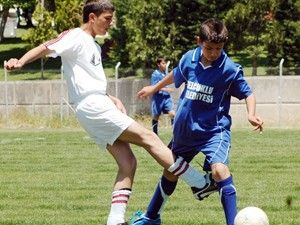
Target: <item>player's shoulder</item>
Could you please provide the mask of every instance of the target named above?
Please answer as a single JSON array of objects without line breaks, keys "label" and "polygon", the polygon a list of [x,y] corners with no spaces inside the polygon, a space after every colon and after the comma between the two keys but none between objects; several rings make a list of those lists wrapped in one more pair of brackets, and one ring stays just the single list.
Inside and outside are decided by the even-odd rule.
[{"label": "player's shoulder", "polygon": [[196,47],[198,48],[191,49],[184,53],[181,59],[181,64],[184,64],[182,63],[189,65],[199,61],[199,58],[201,53],[201,49],[200,47]]},{"label": "player's shoulder", "polygon": [[64,31],[60,34],[60,36],[64,36],[69,38],[73,38],[81,36],[80,34],[84,31],[83,30],[79,28],[71,28],[73,29],[69,29]]},{"label": "player's shoulder", "polygon": [[224,63],[224,69],[228,72],[236,73],[241,70],[242,70],[242,66],[238,63],[234,62],[229,56],[227,56]]},{"label": "player's shoulder", "polygon": [[187,51],[184,55],[185,57],[191,59],[192,60],[199,50],[200,53],[200,49],[198,46],[197,48],[191,49]]},{"label": "player's shoulder", "polygon": [[157,69],[153,71],[151,76],[153,77],[161,75],[160,74],[159,69],[158,71]]},{"label": "player's shoulder", "polygon": [[49,46],[56,43],[62,41],[60,40],[66,41],[75,39],[73,38],[77,36],[78,36],[78,32],[80,32],[76,29],[69,29],[67,30],[66,30],[62,32],[55,38],[50,40],[45,43],[46,46]]}]

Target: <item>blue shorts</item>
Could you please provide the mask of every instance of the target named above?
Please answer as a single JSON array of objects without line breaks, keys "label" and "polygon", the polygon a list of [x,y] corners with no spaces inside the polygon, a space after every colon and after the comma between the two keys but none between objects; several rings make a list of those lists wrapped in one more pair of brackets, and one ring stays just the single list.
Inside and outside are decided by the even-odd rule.
[{"label": "blue shorts", "polygon": [[157,94],[152,97],[151,106],[151,108],[152,116],[159,116],[163,113],[165,114],[171,111],[173,107],[173,103],[172,99],[170,95],[165,95]]},{"label": "blue shorts", "polygon": [[210,165],[216,163],[222,163],[228,166],[229,160],[229,156],[231,144],[231,138],[230,131],[223,131],[223,132],[216,134],[210,138],[206,140],[200,141],[198,145],[194,146],[189,146],[176,144],[173,140],[170,142],[169,147],[173,152],[176,156],[180,156],[184,158],[188,163],[201,151],[205,156],[203,168],[206,172],[211,170]]}]

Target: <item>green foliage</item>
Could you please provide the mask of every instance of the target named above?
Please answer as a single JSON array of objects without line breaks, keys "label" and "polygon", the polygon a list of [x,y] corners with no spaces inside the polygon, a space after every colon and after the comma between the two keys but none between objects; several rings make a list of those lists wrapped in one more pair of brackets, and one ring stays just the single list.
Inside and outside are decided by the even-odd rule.
[{"label": "green foliage", "polygon": [[80,26],[80,24],[82,20],[82,1],[80,0],[56,0],[56,8],[55,15],[54,15],[56,31],[59,33],[63,32],[62,31]]},{"label": "green foliage", "polygon": [[166,0],[162,1],[157,0],[151,1],[144,0],[140,1],[136,0],[127,1],[115,0],[114,3],[117,9],[117,27],[113,30],[112,35],[115,41],[112,54],[116,60],[122,61],[122,65],[129,65],[135,67],[155,67],[154,61],[158,55],[163,55],[174,63],[178,62],[180,56],[186,51],[196,45],[195,37],[198,33],[199,29],[199,20],[202,21],[206,19],[211,15],[221,18],[229,7],[231,7],[232,1],[216,2],[195,0],[183,1]]},{"label": "green foliage", "polygon": [[240,1],[234,5],[234,7],[228,11],[225,17],[225,22],[229,30],[229,49],[235,51],[239,51],[241,50],[247,54],[252,60],[252,65],[254,69],[251,75],[257,75],[258,59],[265,55],[267,47],[265,39],[267,30],[266,29],[268,22],[266,18],[268,14],[271,7],[271,0],[253,0],[251,1]]},{"label": "green foliage", "polygon": [[268,54],[269,64],[274,64],[279,62],[281,58],[286,58],[285,65],[287,66],[296,67],[300,67],[300,28],[300,2],[295,0],[281,1],[278,0],[278,2],[273,12],[273,16],[268,29],[268,42],[267,40],[268,48]]},{"label": "green foliage", "polygon": [[53,20],[52,13],[47,11],[39,4],[38,4],[33,14],[33,18],[37,21],[37,26],[33,28],[30,28],[26,34],[22,37],[22,39],[28,41],[30,44],[30,48],[35,47],[46,41],[51,39],[57,36],[57,32],[53,29]]},{"label": "green foliage", "polygon": [[286,58],[286,66],[299,66],[300,55],[299,50],[300,45],[299,41],[300,11],[299,2],[292,0],[287,1],[275,0],[257,0],[245,1],[241,0],[236,3],[233,8],[228,11],[225,17],[225,20],[230,32],[229,49],[235,51],[244,51],[253,61],[253,67],[255,67],[255,61],[256,61],[263,56],[268,55],[268,66],[277,66],[281,58]]},{"label": "green foliage", "polygon": [[25,8],[31,8],[36,4],[36,0],[1,0],[0,4],[2,4],[4,8],[9,8],[16,4],[17,5],[18,5]]},{"label": "green foliage", "polygon": [[39,3],[37,6],[33,14],[33,18],[37,21],[38,25],[34,28],[30,28],[27,34],[22,38],[30,43],[30,47],[34,47],[40,44],[57,36],[57,34],[67,29],[68,29],[80,26],[81,17],[81,13],[82,7],[81,5],[82,1],[78,0],[77,1],[67,0],[66,1],[60,0],[56,0],[56,8],[55,12],[50,12],[45,9]]}]

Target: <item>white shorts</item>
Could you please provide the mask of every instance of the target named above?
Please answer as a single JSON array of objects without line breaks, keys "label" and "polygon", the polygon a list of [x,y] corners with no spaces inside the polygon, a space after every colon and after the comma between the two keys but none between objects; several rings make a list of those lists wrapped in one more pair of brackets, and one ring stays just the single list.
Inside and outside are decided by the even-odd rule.
[{"label": "white shorts", "polygon": [[87,97],[80,102],[77,106],[75,110],[78,119],[81,125],[95,142],[102,147],[106,148],[107,144],[112,145],[125,129],[126,129],[131,125],[134,120],[119,110],[108,96],[99,94],[94,94]]}]

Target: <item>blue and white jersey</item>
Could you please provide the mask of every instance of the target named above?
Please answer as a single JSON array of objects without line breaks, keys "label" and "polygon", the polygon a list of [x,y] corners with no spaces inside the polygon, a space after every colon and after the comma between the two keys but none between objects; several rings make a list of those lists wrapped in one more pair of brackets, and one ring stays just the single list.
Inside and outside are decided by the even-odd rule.
[{"label": "blue and white jersey", "polygon": [[173,70],[175,87],[178,88],[185,82],[185,87],[180,98],[180,103],[178,107],[174,122],[174,143],[181,144],[188,146],[194,146],[225,130],[230,130],[231,124],[231,118],[229,114],[231,95],[239,99],[244,99],[252,93],[251,89],[243,77],[243,71],[240,65],[233,63],[223,50],[220,57],[209,66],[205,67],[200,61],[202,53],[201,47],[186,52],[181,59],[177,67]]},{"label": "blue and white jersey", "polygon": [[[160,71],[161,70],[156,70],[152,73],[151,78],[151,85],[154,85],[163,79],[166,75],[165,73]],[[159,91],[152,96],[159,95],[170,96],[169,92],[165,91],[161,91],[163,90]]]}]

